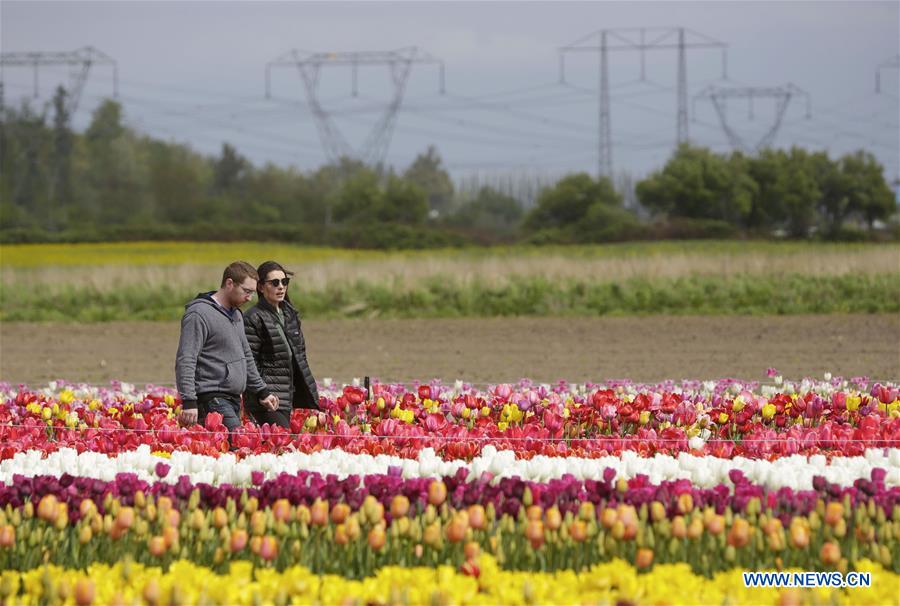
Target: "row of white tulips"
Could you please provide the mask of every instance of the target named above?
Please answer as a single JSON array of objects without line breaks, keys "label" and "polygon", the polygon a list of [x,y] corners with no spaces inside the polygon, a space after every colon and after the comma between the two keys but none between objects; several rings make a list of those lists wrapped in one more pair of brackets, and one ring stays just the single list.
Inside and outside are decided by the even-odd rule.
[{"label": "row of white tulips", "polygon": [[267,479],[306,470],[338,476],[399,473],[405,478],[452,475],[460,468],[467,468],[470,480],[489,472],[494,478],[515,477],[535,481],[548,481],[569,474],[579,479],[602,480],[605,468],[615,468],[618,477],[629,478],[645,473],[654,484],[665,480],[688,479],[697,487],[708,487],[731,483],[727,474],[733,469],[741,470],[751,481],[772,488],[789,487],[796,490],[811,489],[813,477],[819,475],[834,483],[847,487],[860,478],[868,479],[874,467],[887,470],[886,482],[887,486],[900,486],[900,449],[869,449],[864,456],[826,458],[820,455],[808,457],[797,455],[770,461],[741,458],[727,459],[683,453],[676,457],[657,455],[651,458],[643,458],[633,452],[595,459],[536,456],[530,460],[518,459],[512,451],[498,451],[492,446],[485,446],[481,455],[470,462],[460,460],[444,461],[430,449],[424,449],[415,460],[383,455],[350,454],[338,449],[306,454],[296,452],[279,455],[265,454],[251,456],[238,460],[232,453],[214,457],[175,451],[170,457],[159,457],[144,444],[136,450],[114,456],[64,449],[47,455],[36,450],[19,453],[0,464],[0,482],[11,483],[15,475],[30,476],[67,474],[111,481],[120,473],[135,473],[141,480],[158,481],[157,464],[162,463],[170,468],[161,480],[174,483],[185,474],[194,483],[250,485],[252,471],[261,471]]}]

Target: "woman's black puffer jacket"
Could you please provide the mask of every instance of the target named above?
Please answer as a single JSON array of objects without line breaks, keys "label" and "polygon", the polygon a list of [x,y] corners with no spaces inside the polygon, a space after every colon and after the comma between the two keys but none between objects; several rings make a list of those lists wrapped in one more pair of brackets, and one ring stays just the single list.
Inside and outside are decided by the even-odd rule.
[{"label": "woman's black puffer jacket", "polygon": [[[318,408],[319,399],[316,384],[307,359],[305,342],[301,329],[299,316],[295,308],[287,301],[282,302],[285,323],[283,330],[291,345],[290,349],[282,338],[277,326],[277,313],[268,301],[262,297],[244,316],[245,332],[256,364],[262,378],[271,392],[279,397],[279,409],[289,412],[293,408]],[[254,394],[248,391],[244,395],[244,401],[248,411],[264,409]],[[293,364],[290,350],[293,349]]]}]

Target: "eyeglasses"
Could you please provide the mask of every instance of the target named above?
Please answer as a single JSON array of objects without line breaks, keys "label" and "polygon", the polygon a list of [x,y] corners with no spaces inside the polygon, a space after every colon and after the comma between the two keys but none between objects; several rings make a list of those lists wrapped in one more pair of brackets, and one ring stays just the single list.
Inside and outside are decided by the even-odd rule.
[{"label": "eyeglasses", "polygon": [[282,285],[286,288],[290,282],[290,278],[285,277],[281,279],[276,279],[266,280],[267,283],[276,288]]},{"label": "eyeglasses", "polygon": [[245,295],[250,296],[251,296],[257,291],[241,286],[240,287],[242,291],[243,291]]}]

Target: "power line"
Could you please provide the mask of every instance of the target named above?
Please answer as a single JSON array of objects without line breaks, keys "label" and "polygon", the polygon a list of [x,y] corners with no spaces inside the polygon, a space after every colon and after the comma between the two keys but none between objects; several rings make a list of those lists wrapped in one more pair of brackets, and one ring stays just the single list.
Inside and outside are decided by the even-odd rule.
[{"label": "power line", "polygon": [[[341,157],[352,157],[357,156],[379,165],[386,154],[396,120],[397,112],[402,102],[407,81],[413,64],[439,64],[440,90],[444,91],[444,63],[413,46],[392,51],[304,53],[296,49],[287,52],[266,64],[266,96],[271,93],[271,68],[276,67],[297,67],[303,82],[309,106],[315,119],[320,138],[328,156],[334,161],[339,161]],[[352,70],[352,94],[358,94],[357,75],[359,66],[388,65],[394,90],[393,98],[365,141],[359,154],[355,154],[335,125],[329,114],[322,106],[318,97],[318,87],[322,67],[330,66],[350,66]]]},{"label": "power line", "polygon": [[[710,86],[694,96],[694,101],[705,99],[709,99],[714,106],[722,128],[734,149],[752,153],[770,146],[780,127],[785,113],[793,97],[802,96],[806,98],[806,117],[811,118],[811,98],[809,94],[789,82],[788,84],[780,87],[728,87]],[[753,99],[758,98],[774,98],[776,102],[775,120],[773,124],[753,147],[748,146],[727,120],[726,101],[734,98],[744,98],[749,99],[751,120],[753,116]]]},{"label": "power line", "polygon": [[[681,27],[628,28],[603,29],[583,37],[568,45],[558,48],[560,84],[566,83],[565,68],[565,55],[569,52],[599,52],[599,66],[598,122],[598,177],[612,177],[612,146],[608,54],[614,51],[639,51],[641,62],[641,80],[646,77],[645,54],[647,50],[665,50],[676,49],[678,53],[677,82],[677,110],[676,114],[677,130],[676,142],[680,144],[688,142],[687,76],[686,50],[690,48],[717,48],[722,50],[723,65],[723,78],[727,78],[727,45],[706,35]],[[594,43],[595,36],[599,42]]]}]

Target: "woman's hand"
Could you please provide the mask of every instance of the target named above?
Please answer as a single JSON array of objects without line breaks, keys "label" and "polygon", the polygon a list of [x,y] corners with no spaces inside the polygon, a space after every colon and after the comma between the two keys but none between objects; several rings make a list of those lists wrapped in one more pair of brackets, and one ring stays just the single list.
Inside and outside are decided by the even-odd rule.
[{"label": "woman's hand", "polygon": [[275,394],[271,394],[264,399],[260,400],[260,401],[268,410],[273,411],[277,411],[279,404],[279,397]]}]

